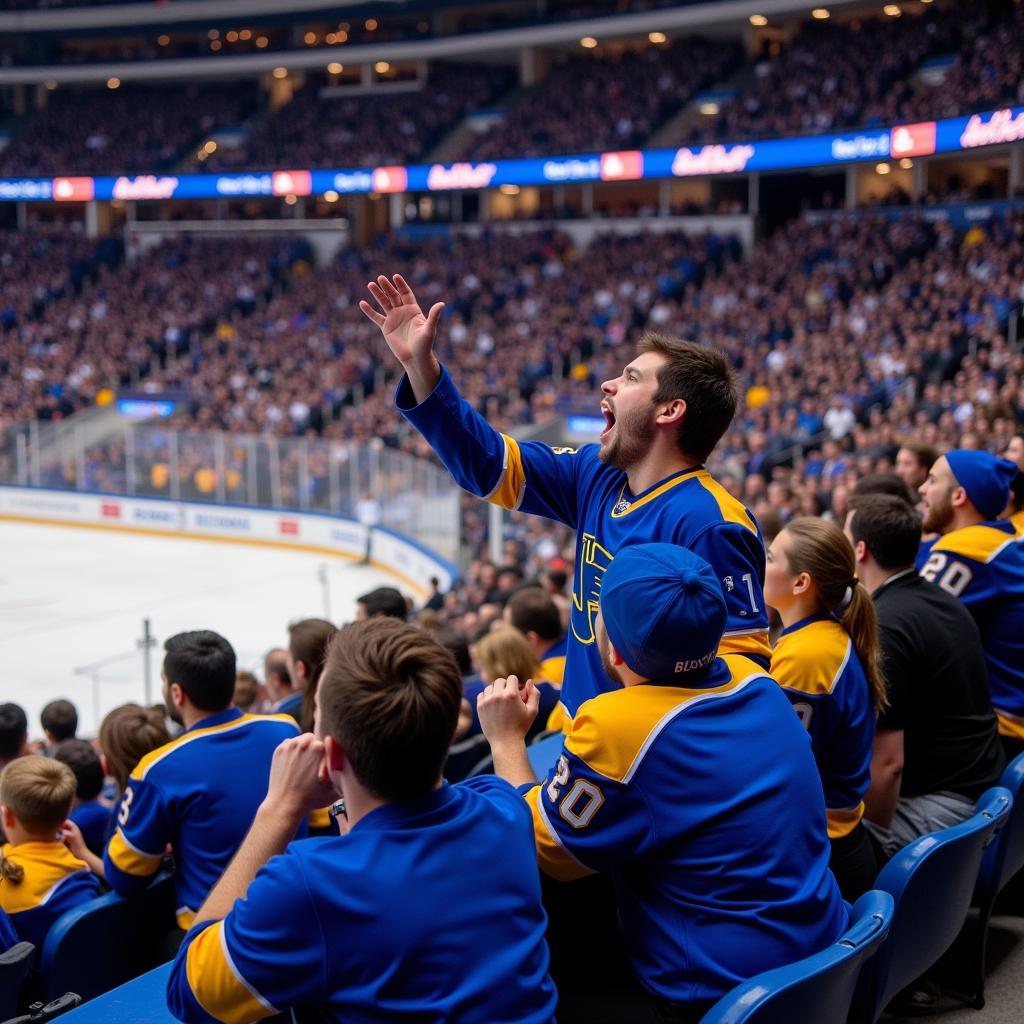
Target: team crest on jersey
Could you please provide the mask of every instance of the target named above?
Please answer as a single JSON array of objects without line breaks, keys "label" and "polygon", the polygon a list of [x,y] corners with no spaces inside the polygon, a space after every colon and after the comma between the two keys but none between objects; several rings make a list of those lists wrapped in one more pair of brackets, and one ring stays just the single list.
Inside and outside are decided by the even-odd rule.
[{"label": "team crest on jersey", "polygon": [[599,544],[593,534],[584,534],[581,541],[579,561],[576,568],[571,627],[573,634],[580,643],[587,645],[595,642],[595,622],[599,604],[600,590],[603,576],[613,559],[613,555]]},{"label": "team crest on jersey", "polygon": [[618,515],[624,514],[630,508],[632,503],[630,500],[623,498],[618,502],[614,508],[614,513]]}]

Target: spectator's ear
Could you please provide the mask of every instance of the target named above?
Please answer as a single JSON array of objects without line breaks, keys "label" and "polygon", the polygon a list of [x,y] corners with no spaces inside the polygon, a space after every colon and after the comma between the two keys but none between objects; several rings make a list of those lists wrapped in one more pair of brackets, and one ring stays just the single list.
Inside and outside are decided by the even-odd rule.
[{"label": "spectator's ear", "polygon": [[0,808],[0,822],[2,822],[3,828],[6,833],[9,833],[12,827],[16,826],[16,821],[12,811],[4,804]]},{"label": "spectator's ear", "polygon": [[105,777],[112,777],[108,760],[105,754],[101,752],[99,756],[102,770]]},{"label": "spectator's ear", "polygon": [[347,757],[341,746],[333,736],[325,736],[323,740],[325,751],[325,760],[328,771],[331,775],[340,774],[344,769],[347,762]]}]

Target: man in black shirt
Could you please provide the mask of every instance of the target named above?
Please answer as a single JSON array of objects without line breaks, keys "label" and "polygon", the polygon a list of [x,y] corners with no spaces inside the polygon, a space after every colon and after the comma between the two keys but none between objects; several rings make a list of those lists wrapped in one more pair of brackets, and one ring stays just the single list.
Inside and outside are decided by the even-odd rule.
[{"label": "man in black shirt", "polygon": [[888,857],[919,836],[969,818],[979,794],[999,781],[1005,762],[989,691],[981,636],[970,612],[958,600],[920,577],[913,566],[921,538],[921,520],[916,512],[896,496],[873,494],[853,498],[845,530],[855,549],[859,579],[872,593],[878,617],[884,670],[890,704],[878,719],[864,824]]}]

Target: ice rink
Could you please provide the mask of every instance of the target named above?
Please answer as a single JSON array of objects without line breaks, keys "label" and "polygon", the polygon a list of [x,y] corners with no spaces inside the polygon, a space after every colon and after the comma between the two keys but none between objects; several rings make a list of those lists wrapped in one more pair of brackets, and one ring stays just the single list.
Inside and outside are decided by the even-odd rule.
[{"label": "ice rink", "polygon": [[93,734],[102,715],[121,703],[144,700],[143,656],[137,645],[147,616],[158,643],[151,656],[154,701],[159,699],[163,640],[180,631],[207,627],[226,636],[236,649],[239,667],[253,669],[262,680],[262,657],[270,647],[286,645],[288,622],[307,617],[327,617],[338,624],[354,618],[356,596],[380,584],[400,585],[381,571],[324,555],[238,544],[115,533],[98,530],[0,522],[0,660],[3,665],[0,701],[16,701],[27,710],[31,737],[41,736],[38,713],[51,698],[66,697],[78,706],[82,735]]}]

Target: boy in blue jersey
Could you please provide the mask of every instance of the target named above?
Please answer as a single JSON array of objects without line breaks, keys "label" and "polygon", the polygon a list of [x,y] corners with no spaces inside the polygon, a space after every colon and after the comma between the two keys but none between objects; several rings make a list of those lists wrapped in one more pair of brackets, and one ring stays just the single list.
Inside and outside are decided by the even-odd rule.
[{"label": "boy in blue jersey", "polygon": [[[500,776],[522,787],[532,812],[537,851],[543,872],[559,880],[577,879],[594,872],[609,872],[613,879],[626,954],[638,985],[635,1008],[615,1007],[619,1019],[640,1019],[648,999],[661,1019],[696,1022],[711,1003],[744,978],[814,953],[834,941],[847,925],[848,913],[830,871],[823,793],[808,738],[777,683],[742,655],[716,656],[728,613],[716,573],[702,560],[676,545],[633,545],[619,554],[605,574],[597,623],[598,647],[614,688],[581,705],[557,762],[537,786],[522,742],[539,702],[530,683],[521,696],[516,678],[494,681],[479,699],[479,714]],[[607,977],[590,979],[598,999],[612,1000]],[[609,1016],[592,1010],[560,1019],[606,1020]]]},{"label": "boy in blue jersey", "polygon": [[[168,1005],[177,1018],[196,1024],[245,1024],[292,1008],[300,1018],[334,1022],[410,1021],[443,1024],[552,1024],[557,996],[550,978],[530,813],[515,789],[490,775],[449,786],[440,776],[462,702],[462,681],[453,655],[422,630],[388,617],[348,625],[334,636],[317,692],[317,732],[283,744],[275,755],[268,794],[239,853],[202,908],[176,959],[168,987]],[[297,825],[309,811],[340,796],[345,834],[291,843]]]},{"label": "boy in blue jersey", "polygon": [[919,574],[957,598],[972,612],[981,633],[988,671],[990,692],[1008,762],[1024,750],[1024,537],[1011,520],[999,519],[1010,499],[1011,487],[1018,471],[1015,463],[987,452],[955,449],[936,461],[920,490],[924,509],[923,529],[940,534]]},{"label": "boy in blue jersey", "polygon": [[57,836],[70,810],[76,787],[75,777],[67,766],[49,758],[31,755],[16,760],[6,767],[0,779],[0,814],[8,841],[0,851],[0,907],[8,914],[19,937],[41,949],[50,926],[66,911],[100,895],[99,884],[84,862],[75,857]]},{"label": "boy in blue jersey", "polygon": [[171,716],[186,728],[182,735],[144,756],[130,773],[116,817],[117,825],[104,853],[105,880],[122,896],[144,888],[159,869],[168,844],[174,852],[179,928],[188,929],[196,910],[237,851],[266,793],[272,756],[276,746],[299,733],[297,723],[287,715],[244,715],[231,706],[235,683],[236,659],[231,644],[214,632],[200,631],[180,634],[167,640],[163,672],[165,704]]},{"label": "boy in blue jersey", "polygon": [[462,488],[504,507],[534,513],[563,523],[577,532],[575,582],[561,703],[570,719],[588,699],[611,688],[597,650],[595,624],[603,575],[619,552],[629,545],[656,541],[682,545],[709,561],[723,588],[728,612],[722,651],[752,656],[765,668],[770,658],[767,615],[762,592],[766,556],[759,527],[750,512],[712,478],[702,465],[734,417],[738,396],[727,361],[714,350],[654,334],[644,335],[637,356],[616,379],[604,382],[601,406],[607,425],[598,442],[575,451],[515,440],[494,430],[463,400],[432,350],[443,303],[436,303],[425,317],[406,281],[397,274],[392,281],[382,276],[368,286],[381,311],[363,300],[359,307],[378,327],[406,373],[397,393],[398,408],[431,445]]},{"label": "boy in blue jersey", "polygon": [[59,744],[53,754],[54,759],[68,766],[76,777],[76,794],[69,817],[81,831],[85,844],[92,853],[101,857],[110,833],[112,814],[111,808],[99,799],[103,789],[104,773],[100,757],[93,748],[92,744],[85,740],[69,739]]}]

